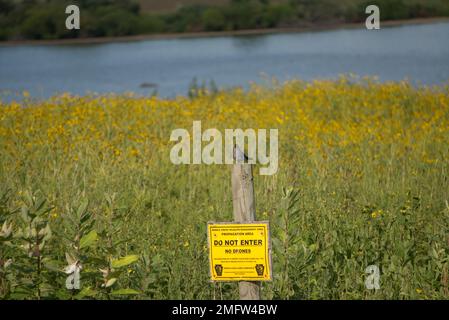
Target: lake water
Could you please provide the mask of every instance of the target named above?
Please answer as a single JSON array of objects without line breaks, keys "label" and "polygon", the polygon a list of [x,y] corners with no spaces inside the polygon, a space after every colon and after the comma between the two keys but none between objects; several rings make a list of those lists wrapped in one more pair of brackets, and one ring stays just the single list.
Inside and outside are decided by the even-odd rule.
[{"label": "lake water", "polygon": [[417,84],[440,84],[449,81],[449,22],[404,26],[371,31],[364,29],[345,29],[332,31],[248,36],[227,36],[212,38],[193,38],[100,44],[0,46],[0,91],[19,92],[27,89],[35,98],[43,98],[62,92],[81,94],[88,92],[122,92],[131,91],[142,94],[149,94],[154,89],[141,87],[142,82],[156,84],[159,96],[169,97],[186,94],[194,76],[200,82],[213,80],[220,88],[240,85],[246,87],[250,81],[264,82],[265,77],[275,77],[280,80],[299,78],[307,80],[321,78],[336,78],[339,74],[352,73],[362,76],[368,75],[380,77],[380,81],[409,79]]}]

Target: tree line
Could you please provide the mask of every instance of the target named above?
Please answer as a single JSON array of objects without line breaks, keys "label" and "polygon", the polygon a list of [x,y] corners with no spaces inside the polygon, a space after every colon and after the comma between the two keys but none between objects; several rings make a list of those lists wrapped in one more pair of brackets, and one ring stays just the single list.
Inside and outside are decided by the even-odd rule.
[{"label": "tree line", "polygon": [[[260,29],[286,27],[304,27],[327,24],[360,22],[366,19],[365,8],[370,4],[376,4],[381,8],[381,20],[390,20],[442,16],[449,16],[449,1],[445,0],[291,0],[282,1],[258,0],[231,0],[229,4],[224,6],[202,5],[195,5],[183,7],[174,12],[166,13],[152,13],[142,12],[138,2],[134,0],[73,0],[69,1],[43,0],[0,0],[0,40],[53,39],[96,37],[108,37],[160,33],[174,33],[212,31],[230,31],[250,29]],[[67,30],[65,26],[66,15],[65,9],[70,3],[79,6],[81,13],[81,30]]]}]

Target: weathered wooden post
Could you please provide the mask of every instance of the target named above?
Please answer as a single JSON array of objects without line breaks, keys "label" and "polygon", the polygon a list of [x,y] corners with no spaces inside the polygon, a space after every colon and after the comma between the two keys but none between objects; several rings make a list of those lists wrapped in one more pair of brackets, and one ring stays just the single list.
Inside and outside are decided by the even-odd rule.
[{"label": "weathered wooden post", "polygon": [[[252,165],[244,162],[246,158],[245,154],[236,145],[234,148],[234,157],[235,163],[232,170],[232,183],[233,205],[233,209],[234,221],[242,223],[247,222],[252,222],[256,221],[255,210],[255,202],[253,180],[252,169]],[[260,282],[239,281],[239,294],[241,300],[260,300]]]}]

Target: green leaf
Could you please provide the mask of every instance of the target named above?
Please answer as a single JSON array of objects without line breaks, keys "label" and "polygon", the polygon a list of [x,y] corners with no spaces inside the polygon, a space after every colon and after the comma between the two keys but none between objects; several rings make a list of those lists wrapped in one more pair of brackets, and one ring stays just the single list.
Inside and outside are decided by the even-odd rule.
[{"label": "green leaf", "polygon": [[28,223],[32,220],[31,219],[30,215],[29,210],[27,207],[23,206],[22,205],[21,212],[21,216],[24,222]]},{"label": "green leaf", "polygon": [[81,203],[79,207],[78,206],[77,215],[80,220],[86,211],[89,203],[87,199],[83,199]]},{"label": "green leaf", "polygon": [[110,279],[109,279],[105,285],[106,288],[111,287],[117,280],[117,278],[112,278]]},{"label": "green leaf", "polygon": [[93,230],[88,233],[88,234],[83,236],[80,240],[80,249],[82,249],[90,246],[95,243],[98,239],[98,235],[96,231],[94,230]]},{"label": "green leaf", "polygon": [[65,255],[67,263],[70,265],[76,262],[78,260],[70,254],[66,252]]},{"label": "green leaf", "polygon": [[277,252],[283,252],[284,250],[282,243],[278,238],[273,237],[272,239],[272,243],[274,248]]},{"label": "green leaf", "polygon": [[96,291],[91,289],[90,287],[87,287],[83,289],[74,297],[77,299],[83,299],[85,297],[92,297],[96,295],[97,293]]},{"label": "green leaf", "polygon": [[63,272],[59,263],[57,260],[48,260],[43,262],[45,268],[46,268],[51,271],[56,272]]},{"label": "green leaf", "polygon": [[133,289],[128,288],[126,289],[119,289],[111,292],[111,295],[134,295],[139,294],[141,293]]},{"label": "green leaf", "polygon": [[129,255],[119,259],[113,260],[111,264],[112,268],[118,268],[123,267],[135,262],[139,259],[139,256],[137,255]]}]

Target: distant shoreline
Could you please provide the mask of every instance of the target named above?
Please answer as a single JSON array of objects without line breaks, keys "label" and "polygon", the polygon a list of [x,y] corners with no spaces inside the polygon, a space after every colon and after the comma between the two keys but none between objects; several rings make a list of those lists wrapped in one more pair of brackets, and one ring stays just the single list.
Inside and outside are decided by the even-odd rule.
[{"label": "distant shoreline", "polygon": [[[365,28],[365,22],[358,23],[335,23],[315,25],[305,27],[285,28],[259,29],[231,31],[205,32],[183,33],[171,33],[151,34],[116,37],[83,38],[67,39],[43,40],[22,40],[0,41],[0,47],[28,45],[67,45],[90,44],[116,43],[155,40],[179,39],[194,38],[220,37],[233,36],[238,36],[261,35],[287,33],[297,33],[323,31],[328,31],[342,29],[360,29]],[[433,18],[422,18],[402,20],[381,21],[381,28],[409,25],[413,25],[432,24],[442,22],[449,22],[449,17],[435,17]]]}]

